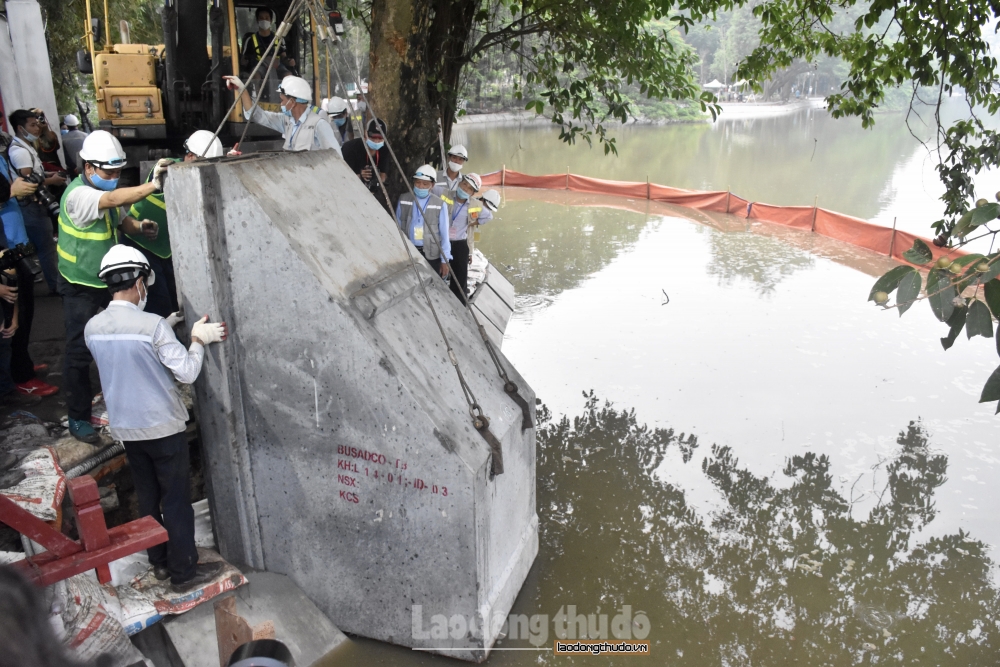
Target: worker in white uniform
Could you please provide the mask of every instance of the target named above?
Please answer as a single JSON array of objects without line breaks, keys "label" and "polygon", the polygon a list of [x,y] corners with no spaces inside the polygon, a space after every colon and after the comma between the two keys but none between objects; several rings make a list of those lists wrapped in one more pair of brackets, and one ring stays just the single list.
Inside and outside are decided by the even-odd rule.
[{"label": "worker in white uniform", "polygon": [[311,104],[312,96],[311,86],[302,77],[288,76],[283,79],[278,89],[280,97],[281,113],[266,111],[259,107],[253,108],[253,101],[243,82],[237,76],[224,76],[228,89],[240,92],[246,119],[270,128],[281,133],[284,139],[284,150],[296,152],[307,150],[333,150],[337,155],[341,155],[340,145],[335,136],[333,128],[325,111]]},{"label": "worker in white uniform", "polygon": [[448,151],[446,168],[438,172],[433,194],[440,196],[457,189],[462,178],[461,171],[463,167],[468,160],[468,153],[464,145],[455,145]]},{"label": "worker in white uniform", "polygon": [[138,498],[140,516],[153,516],[168,531],[169,541],[147,550],[155,578],[170,581],[174,593],[190,592],[206,584],[221,573],[221,562],[199,564],[194,538],[194,515],[190,497],[189,445],[185,433],[188,414],[174,381],[192,384],[201,371],[206,346],[226,339],[225,323],[209,323],[206,316],[195,323],[191,331],[191,346],[186,350],[174,334],[171,321],[144,311],[149,287],[156,279],[144,255],[136,248],[119,244],[111,247],[101,260],[99,277],[107,286],[112,299],[106,309],[93,317],[85,327],[86,344],[97,363],[112,436],[123,442]]}]

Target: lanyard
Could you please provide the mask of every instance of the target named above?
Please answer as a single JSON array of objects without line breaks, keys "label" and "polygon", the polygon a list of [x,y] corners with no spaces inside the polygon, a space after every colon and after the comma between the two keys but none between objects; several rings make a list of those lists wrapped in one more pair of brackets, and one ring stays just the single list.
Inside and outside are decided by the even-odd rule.
[{"label": "lanyard", "polygon": [[454,209],[454,212],[451,218],[451,222],[454,223],[462,209],[468,205],[468,200],[464,200],[462,204]]}]

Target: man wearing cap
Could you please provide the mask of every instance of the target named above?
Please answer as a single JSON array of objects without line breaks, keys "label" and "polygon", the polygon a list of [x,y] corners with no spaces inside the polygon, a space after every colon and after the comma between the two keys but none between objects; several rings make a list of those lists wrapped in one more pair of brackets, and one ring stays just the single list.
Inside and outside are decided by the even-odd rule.
[{"label": "man wearing cap", "polygon": [[437,177],[434,192],[435,194],[440,195],[447,193],[456,189],[459,185],[461,178],[461,171],[468,158],[468,154],[466,148],[462,145],[455,145],[448,151],[446,168],[437,173]]},{"label": "man wearing cap", "polygon": [[257,106],[250,115],[253,101],[243,82],[236,76],[223,76],[229,90],[240,91],[245,118],[280,132],[285,140],[283,148],[287,151],[297,152],[307,150],[333,150],[339,157],[341,153],[340,144],[336,139],[327,115],[322,109],[311,105],[312,93],[311,86],[302,78],[295,76],[288,76],[283,79],[278,89],[280,98],[281,112],[268,112]]},{"label": "man wearing cap", "polygon": [[449,209],[449,236],[451,247],[453,273],[451,287],[456,296],[464,303],[463,295],[467,295],[468,266],[470,262],[470,248],[468,242],[469,228],[488,222],[493,216],[489,208],[485,208],[481,201],[473,198],[482,186],[481,177],[477,174],[472,173],[462,176],[456,188],[440,196]]},{"label": "man wearing cap", "polygon": [[349,104],[345,99],[338,97],[324,98],[321,103],[322,109],[327,112],[330,121],[333,125],[335,134],[341,146],[348,141],[354,138],[352,124],[350,123],[349,110]]},{"label": "man wearing cap", "polygon": [[[369,190],[374,193],[379,191],[379,182],[385,182],[391,157],[384,138],[386,127],[385,122],[380,119],[372,119],[367,125],[365,137],[351,140],[345,143],[342,149],[344,159],[348,166],[354,171]],[[372,162],[378,172],[379,178],[375,180]]]},{"label": "man wearing cap", "polygon": [[[413,194],[406,192],[400,198],[396,208],[396,217],[401,228],[420,253],[427,259],[433,269],[446,279],[449,273],[449,263],[452,259],[448,228],[449,220],[447,204],[439,197],[430,193],[437,173],[431,165],[424,165],[417,169],[413,177]],[[428,230],[426,225],[433,225],[434,229]]]},{"label": "man wearing cap", "polygon": [[122,245],[114,245],[100,259],[99,279],[106,284],[110,301],[104,311],[94,316],[85,326],[85,343],[96,360],[107,407],[110,429],[114,438],[123,442],[137,494],[140,516],[151,516],[166,528],[170,541],[147,549],[156,580],[170,579],[173,593],[189,592],[211,581],[223,570],[220,562],[199,564],[194,537],[194,513],[191,506],[189,448],[185,431],[188,414],[174,381],[192,384],[202,368],[205,346],[226,340],[225,323],[209,323],[206,316],[193,325],[189,350],[178,341],[168,320],[144,311],[150,287],[158,281],[141,251]]},{"label": "man wearing cap", "polygon": [[91,356],[84,339],[84,329],[88,321],[109,303],[111,297],[99,277],[101,260],[109,249],[116,244],[119,230],[132,235],[143,234],[152,240],[158,236],[158,224],[153,221],[136,219],[130,215],[120,216],[119,209],[131,205],[161,189],[169,159],[158,162],[152,181],[135,187],[117,188],[122,169],[127,164],[124,151],[118,139],[106,131],[99,130],[88,135],[80,151],[82,171],[68,186],[61,199],[59,219],[58,268],[60,274],[59,293],[62,298],[67,341],[64,356],[63,390],[66,395],[70,434],[79,440],[94,444],[101,439],[90,423],[93,392],[90,377]]},{"label": "man wearing cap", "polygon": [[[149,284],[149,297],[146,310],[162,317],[180,318],[176,290],[169,231],[164,193],[156,191],[130,207],[129,214],[137,220],[151,220],[158,224],[158,236],[153,240],[142,234],[125,234],[124,244],[140,249],[157,277],[156,283]],[[185,156],[182,161],[191,162],[199,159],[222,157],[224,153],[221,141],[210,130],[197,130],[184,143]],[[155,168],[148,173],[146,182],[151,182],[155,172]]]},{"label": "man wearing cap", "polygon": [[76,115],[70,114],[64,117],[64,123],[67,127],[67,131],[62,137],[64,154],[67,170],[74,176],[79,174],[81,167],[78,160],[79,153],[85,139],[89,135],[79,129],[80,122]]}]

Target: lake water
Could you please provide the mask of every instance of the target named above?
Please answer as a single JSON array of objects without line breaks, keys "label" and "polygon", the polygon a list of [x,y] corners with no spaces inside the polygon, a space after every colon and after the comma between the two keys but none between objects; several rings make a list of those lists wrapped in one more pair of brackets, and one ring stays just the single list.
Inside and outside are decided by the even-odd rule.
[{"label": "lake water", "polygon": [[[541,552],[512,613],[539,617],[545,624],[501,641],[489,664],[663,664],[668,665],[996,664],[1000,611],[992,550],[1000,541],[1000,525],[991,513],[999,502],[1000,420],[976,399],[998,360],[994,340],[961,338],[948,353],[939,345],[945,329],[922,303],[903,318],[865,302],[872,282],[893,264],[886,259],[812,234],[648,202],[556,192],[507,189],[499,219],[484,227],[480,248],[514,280],[518,305],[502,348],[552,413],[539,438],[538,500]],[[899,216],[902,228],[922,232],[934,216],[934,187],[913,182],[912,171],[925,172],[919,148],[898,117],[881,116],[874,132],[813,112],[769,120],[624,130],[617,159],[583,147],[563,147],[548,127],[463,128],[473,170],[506,167],[530,173],[573,173],[704,189],[731,189],[746,198],[780,204],[813,203],[876,221]],[[651,643],[651,657],[564,657],[550,652],[564,615],[593,615],[592,623],[626,616],[630,633]],[[458,664],[375,642],[355,640],[327,664]],[[922,200],[920,220],[906,207]]]}]

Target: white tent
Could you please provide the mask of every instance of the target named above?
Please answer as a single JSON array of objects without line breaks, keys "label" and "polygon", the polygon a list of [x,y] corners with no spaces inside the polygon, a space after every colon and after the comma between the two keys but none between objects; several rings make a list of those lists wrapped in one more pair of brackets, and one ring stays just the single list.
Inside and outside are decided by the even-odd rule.
[{"label": "white tent", "polygon": [[720,83],[717,79],[713,79],[710,83],[704,84],[703,88],[711,90],[718,90],[724,88],[726,84]]}]

